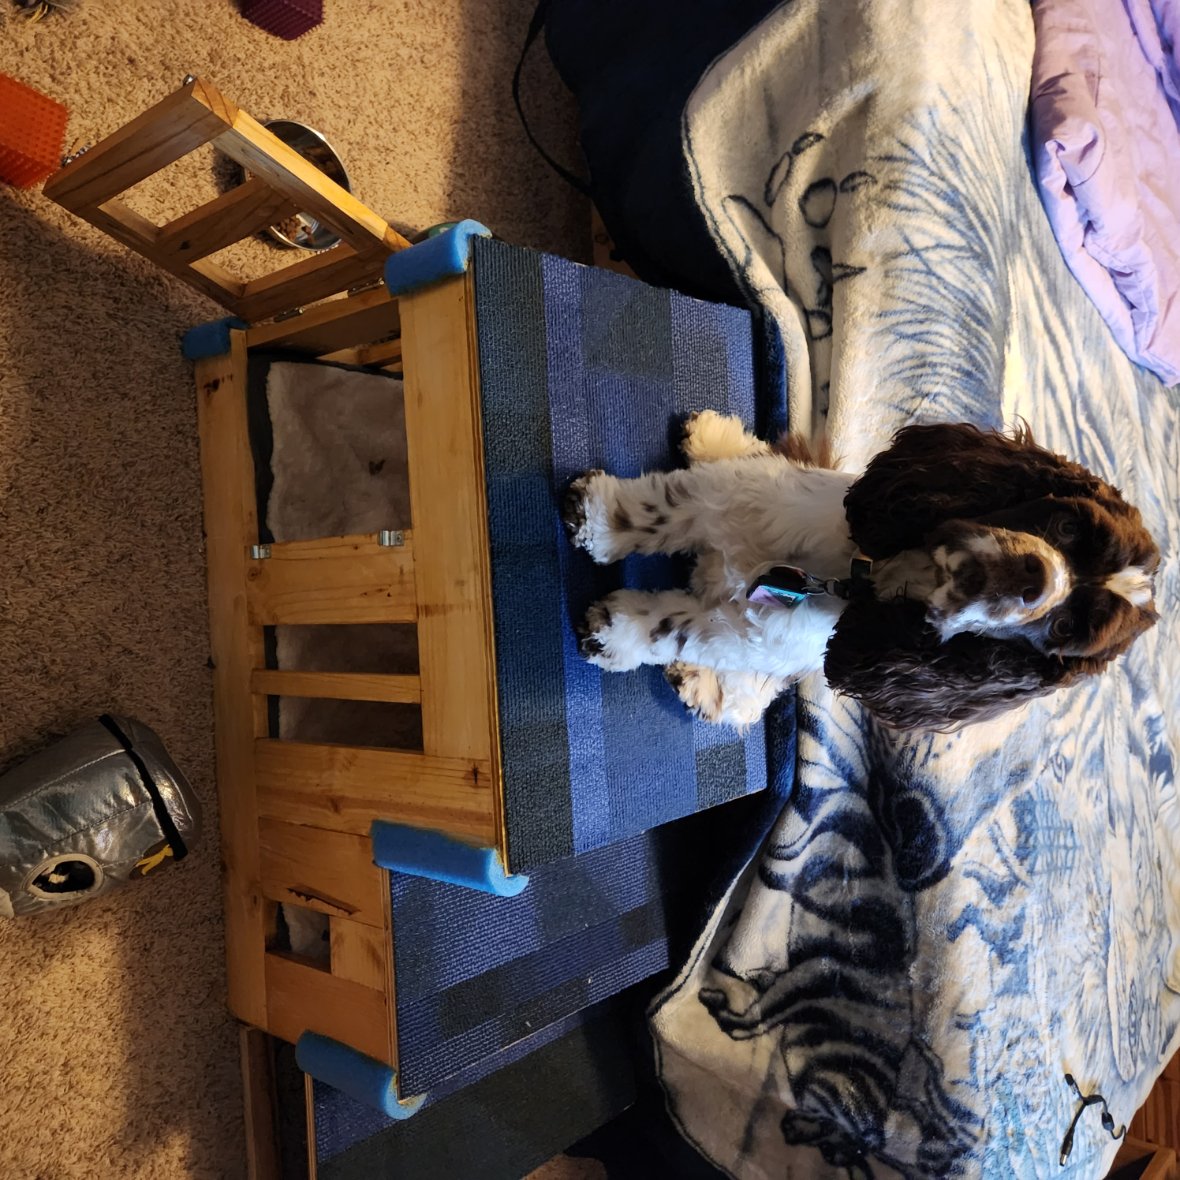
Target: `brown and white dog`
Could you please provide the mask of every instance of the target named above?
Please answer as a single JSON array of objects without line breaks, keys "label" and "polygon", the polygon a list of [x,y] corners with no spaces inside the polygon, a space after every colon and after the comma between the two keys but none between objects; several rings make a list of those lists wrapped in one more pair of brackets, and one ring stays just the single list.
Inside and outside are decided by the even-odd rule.
[{"label": "brown and white dog", "polygon": [[[688,420],[682,447],[688,468],[625,480],[590,471],[571,485],[564,512],[572,540],[598,562],[612,562],[632,553],[693,553],[697,558],[689,591],[617,591],[589,609],[582,631],[582,651],[595,665],[620,672],[644,664],[661,664],[683,702],[706,720],[749,726],[787,684],[821,668],[834,689],[855,697],[883,722],[896,728],[946,730],[985,718],[1101,670],[1155,622],[1152,581],[1160,556],[1138,513],[1115,489],[1082,467],[1036,445],[1025,428],[1007,435],[960,424],[906,427],[858,478],[805,461],[793,447],[773,448],[747,433],[737,419],[706,411]],[[769,568],[796,566],[813,590],[789,607],[749,592]],[[859,556],[872,559],[871,575],[855,583],[847,575]]]}]

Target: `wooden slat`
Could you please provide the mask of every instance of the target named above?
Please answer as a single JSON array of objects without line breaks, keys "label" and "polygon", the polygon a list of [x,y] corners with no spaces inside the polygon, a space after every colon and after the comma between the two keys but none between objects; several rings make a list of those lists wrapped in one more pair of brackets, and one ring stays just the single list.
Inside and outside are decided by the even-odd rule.
[{"label": "wooden slat", "polygon": [[420,681],[416,675],[339,673],[335,672],[309,672],[293,670],[255,670],[252,679],[253,692],[274,696],[417,704],[421,698]]},{"label": "wooden slat", "polygon": [[264,817],[259,820],[260,879],[262,894],[277,902],[294,904],[331,916],[343,916],[373,927],[384,928],[385,895],[388,891],[388,874],[373,863],[371,843],[366,835],[358,835],[287,823]]},{"label": "wooden slat", "polygon": [[230,129],[238,110],[213,87],[197,78],[106,138],[50,178],[44,187],[45,196],[82,215]]},{"label": "wooden slat", "polygon": [[245,1023],[267,1029],[264,953],[272,905],[259,890],[258,816],[254,780],[254,742],[267,732],[266,699],[251,694],[250,673],[264,662],[262,632],[249,625],[244,592],[248,547],[257,537],[255,491],[247,428],[245,394],[246,356],[242,333],[230,332],[231,350],[228,355],[199,362],[196,370],[207,555],[217,774],[225,903],[229,1006]]},{"label": "wooden slat", "polygon": [[378,533],[351,534],[273,543],[268,546],[272,556],[267,560],[283,560],[298,561],[324,558],[347,559],[359,552],[411,552],[413,537],[411,530],[403,530],[403,545],[385,547],[378,543]]},{"label": "wooden slat", "polygon": [[1161,1128],[1157,1126],[1158,1118],[1157,1114],[1163,1099],[1153,1090],[1149,1095],[1147,1101],[1131,1125],[1130,1131],[1138,1137],[1152,1141]]},{"label": "wooden slat", "polygon": [[311,308],[298,317],[251,327],[247,332],[247,345],[252,348],[264,345],[317,356],[378,340],[399,330],[398,304],[383,285],[344,299],[333,300]]},{"label": "wooden slat", "polygon": [[227,270],[208,260],[199,260],[190,265],[165,256],[156,257],[154,243],[158,228],[118,200],[112,199],[99,208],[92,210],[86,215],[91,222],[116,240],[143,254],[163,269],[182,279],[197,290],[224,306],[231,307],[242,292],[243,284]]},{"label": "wooden slat", "polygon": [[402,357],[402,344],[400,338],[362,346],[342,349],[328,354],[322,354],[322,360],[361,366],[379,365],[383,367],[401,367]]},{"label": "wooden slat", "polygon": [[259,232],[298,211],[289,199],[255,177],[163,226],[155,236],[153,257],[168,255],[183,264],[204,258],[244,238]]},{"label": "wooden slat", "polygon": [[374,818],[402,822],[490,844],[496,831],[490,764],[485,760],[440,757],[412,752],[261,739],[255,743],[255,766],[260,814],[293,823],[367,835]]},{"label": "wooden slat", "polygon": [[249,561],[247,571],[247,595],[250,620],[259,625],[334,623],[412,622],[416,617],[412,538],[407,531],[403,546],[389,547],[379,545],[375,536],[356,536],[272,545],[270,557]]},{"label": "wooden slat", "polygon": [[1169,1080],[1159,1080],[1153,1090],[1153,1116],[1152,1141],[1162,1143],[1176,1143],[1177,1105],[1177,1085]]},{"label": "wooden slat", "polygon": [[318,1154],[316,1144],[315,1106],[314,1097],[314,1082],[310,1075],[304,1074],[304,1102],[306,1125],[308,1173],[308,1180],[318,1180]]},{"label": "wooden slat", "polygon": [[334,916],[329,921],[331,968],[333,975],[375,989],[384,989],[386,978],[386,959],[392,957],[392,948],[387,934],[382,928],[364,925],[356,921]]},{"label": "wooden slat", "polygon": [[112,236],[135,249],[145,252],[154,245],[160,233],[159,227],[117,198],[112,198],[91,212],[89,220]]},{"label": "wooden slat", "polygon": [[[405,376],[405,405],[412,518],[419,536],[431,537],[431,546],[415,555],[422,704],[424,752],[475,759],[492,764],[497,818],[502,813],[499,738],[496,717],[494,640],[492,627],[491,584],[477,351],[474,335],[474,293],[470,274],[441,282],[401,298]],[[495,845],[506,853],[503,832],[497,827]]]},{"label": "wooden slat", "polygon": [[408,242],[375,213],[244,112],[237,111],[232,126],[217,138],[216,146],[254,175],[289,197],[303,211],[326,223],[359,253],[367,255],[375,253],[387,255],[408,246]]},{"label": "wooden slat", "polygon": [[274,1075],[269,1036],[257,1029],[243,1026],[240,1030],[240,1057],[242,1073],[248,1173],[249,1180],[281,1180],[281,1164]]},{"label": "wooden slat", "polygon": [[1138,1180],[1172,1180],[1176,1161],[1175,1152],[1170,1148],[1132,1136],[1130,1131],[1120,1144],[1110,1172],[1111,1176],[1121,1168],[1136,1164],[1143,1169],[1136,1174]]},{"label": "wooden slat", "polygon": [[1128,1134],[1141,1138],[1146,1138],[1147,1131],[1145,1111],[1147,1106],[1143,1106],[1136,1114],[1128,1126]]},{"label": "wooden slat", "polygon": [[1152,1141],[1175,1148],[1180,1148],[1180,1083],[1169,1078],[1159,1079],[1154,1091],[1157,1096],[1156,1131]]},{"label": "wooden slat", "polygon": [[1176,1180],[1177,1174],[1177,1154],[1172,1148],[1162,1148],[1153,1154],[1149,1163],[1138,1180]]},{"label": "wooden slat", "polygon": [[1163,1099],[1158,1089],[1153,1089],[1147,1098],[1147,1105],[1145,1109],[1145,1134],[1143,1138],[1154,1142],[1156,1138],[1162,1131],[1162,1113]]},{"label": "wooden slat", "polygon": [[1164,1086],[1158,1084],[1151,1092],[1146,1108],[1146,1137],[1152,1141],[1159,1141],[1166,1134],[1168,1119],[1168,1097]]},{"label": "wooden slat", "polygon": [[387,1064],[392,1064],[391,1034],[385,993],[381,990],[364,986],[275,952],[266,954],[266,984],[272,1034],[294,1044],[304,1031],[316,1032],[333,1038]]},{"label": "wooden slat", "polygon": [[1137,1138],[1175,1148],[1180,1147],[1180,1084],[1167,1077],[1161,1077],[1154,1085],[1145,1103],[1130,1124],[1129,1133]]},{"label": "wooden slat", "polygon": [[247,282],[234,307],[235,313],[251,324],[295,307],[303,307],[329,297],[349,287],[368,282],[380,276],[385,256],[360,255],[346,242]]}]

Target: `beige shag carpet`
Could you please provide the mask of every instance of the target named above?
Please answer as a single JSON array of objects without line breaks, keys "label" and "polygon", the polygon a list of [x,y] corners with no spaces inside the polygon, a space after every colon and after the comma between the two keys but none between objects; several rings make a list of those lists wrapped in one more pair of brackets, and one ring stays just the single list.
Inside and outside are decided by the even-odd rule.
[{"label": "beige shag carpet", "polygon": [[[225,1009],[196,425],[190,367],[178,353],[181,333],[221,310],[32,192],[0,187],[0,762],[5,764],[108,708],[140,718],[157,730],[206,803],[207,837],[188,861],[149,880],[50,917],[0,923],[0,1177],[8,1179],[239,1177],[245,1170],[236,1030]],[[588,209],[532,152],[511,105],[510,80],[534,0],[326,0],[326,23],[292,44],[276,39],[238,17],[234,0],[83,0],[75,13],[30,24],[11,15],[0,27],[0,68],[69,106],[68,144],[94,142],[198,73],[258,118],[291,117],[323,130],[343,158],[359,198],[404,230],[463,215],[478,218],[508,240],[587,260]],[[526,96],[538,132],[562,160],[576,162],[573,109],[541,51],[526,73]],[[189,207],[175,184],[149,194],[150,213],[172,217]]]}]

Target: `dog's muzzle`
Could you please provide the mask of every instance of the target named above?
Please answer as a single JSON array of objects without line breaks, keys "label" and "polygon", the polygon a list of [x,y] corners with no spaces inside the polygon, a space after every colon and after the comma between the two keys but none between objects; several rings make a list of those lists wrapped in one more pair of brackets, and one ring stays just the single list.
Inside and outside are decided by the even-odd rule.
[{"label": "dog's muzzle", "polygon": [[928,601],[928,615],[947,634],[968,630],[980,632],[1007,630],[1038,620],[1064,601],[1070,592],[1072,580],[1066,559],[1053,546],[1033,535],[966,523],[944,530],[931,552],[938,574],[939,585]]}]

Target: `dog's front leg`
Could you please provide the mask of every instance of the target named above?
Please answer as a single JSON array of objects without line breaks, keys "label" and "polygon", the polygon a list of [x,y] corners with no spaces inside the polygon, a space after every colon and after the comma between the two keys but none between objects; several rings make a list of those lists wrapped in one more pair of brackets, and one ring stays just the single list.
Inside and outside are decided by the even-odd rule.
[{"label": "dog's front leg", "polygon": [[786,678],[758,673],[722,670],[677,661],[665,667],[665,676],[679,698],[689,711],[702,720],[717,724],[729,724],[744,730],[759,721],[770,703],[784,691],[789,682]]},{"label": "dog's front leg", "polygon": [[[707,604],[689,592],[678,590],[649,592],[622,588],[591,606],[579,631],[581,651],[591,662],[613,671],[629,670],[645,664],[664,665],[679,661],[719,668],[745,668],[761,646],[759,620],[751,617],[742,604],[731,602]],[[789,646],[775,659],[792,659]]]},{"label": "dog's front leg", "polygon": [[707,618],[703,602],[687,592],[679,590],[652,592],[624,589],[616,591],[590,607],[579,630],[580,651],[590,662],[611,671],[627,671],[646,664],[664,665],[676,660]]},{"label": "dog's front leg", "polygon": [[692,594],[678,590],[649,592],[623,588],[591,606],[579,631],[581,653],[598,666],[615,671],[630,670],[645,664],[666,665],[675,662],[791,680],[822,668],[825,647],[842,603],[811,603],[792,611],[773,606],[750,609],[741,602],[706,603]]},{"label": "dog's front leg", "polygon": [[587,552],[597,562],[607,564],[633,553],[647,554],[692,552],[708,541],[702,527],[702,514],[716,511],[717,491],[710,497],[699,468],[651,473],[632,479],[620,479],[599,471],[588,472],[571,483],[565,500],[564,519],[573,543]]}]

